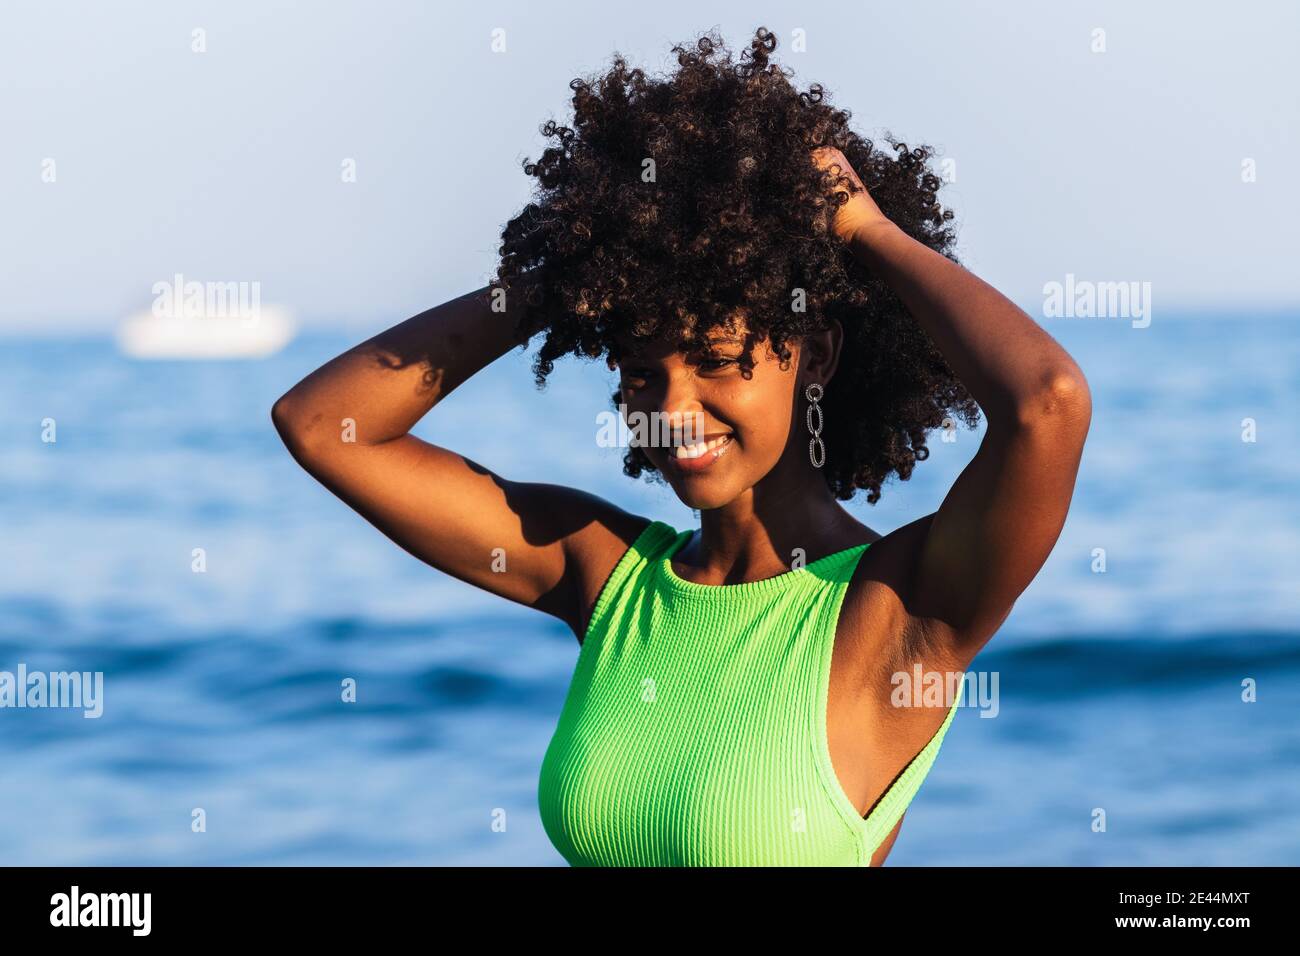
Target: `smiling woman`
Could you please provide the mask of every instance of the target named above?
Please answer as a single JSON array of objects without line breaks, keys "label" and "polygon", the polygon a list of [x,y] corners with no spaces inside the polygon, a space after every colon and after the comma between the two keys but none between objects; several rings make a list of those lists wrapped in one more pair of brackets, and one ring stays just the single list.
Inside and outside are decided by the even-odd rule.
[{"label": "smiling woman", "polygon": [[[330,361],[287,392],[272,409],[275,424],[297,461],[399,545],[445,573],[563,620],[582,644],[562,714],[543,763],[538,809],[556,847],[574,865],[880,865],[890,851],[907,807],[931,766],[960,699],[898,704],[890,691],[899,672],[959,676],[997,629],[1050,552],[1066,515],[1091,413],[1088,389],[1074,361],[1020,309],[957,263],[925,150],[898,145],[888,157],[852,131],[818,86],[799,94],[770,59],[776,39],[761,28],[737,64],[712,34],[677,48],[679,71],[659,81],[617,60],[603,78],[573,81],[575,129],[545,125],[560,142],[524,169],[538,179],[539,196],[504,227],[497,282],[415,316]],[[412,436],[410,429],[451,391],[509,349],[545,332],[533,369],[539,385],[562,355],[605,359],[621,379],[613,401],[627,419],[693,424],[693,434],[630,446],[623,470],[663,480],[701,517],[701,528],[679,530],[573,488],[507,480],[472,460]],[[926,454],[926,434],[952,416],[974,425],[981,407],[989,420],[979,451],[935,511],[881,536],[839,504],[861,489],[873,503],[891,474],[905,480]]]},{"label": "smiling woman", "polygon": [[[770,59],[776,37],[761,28],[737,64],[714,33],[674,48],[680,67],[670,80],[654,80],[617,57],[608,73],[594,80],[573,80],[574,129],[547,122],[542,130],[556,142],[524,170],[538,181],[537,196],[503,229],[498,285],[510,293],[521,332],[546,330],[533,362],[539,385],[562,356],[605,357],[622,371],[624,387],[646,379],[642,348],[691,356],[696,375],[741,372],[758,342],[782,361],[790,361],[792,344],[838,325],[843,358],[837,375],[824,381],[827,409],[853,408],[856,414],[828,416],[823,439],[829,453],[822,475],[838,499],[849,499],[861,488],[874,503],[891,474],[905,480],[927,454],[926,435],[949,419],[975,426],[979,411],[973,398],[883,276],[861,264],[845,240],[882,214],[916,241],[950,258],[956,238],[948,226],[953,214],[935,201],[940,182],[928,166],[929,150],[893,141],[884,151],[848,128],[849,112],[832,108],[820,84],[800,94]],[[625,455],[624,470],[631,477],[662,471],[662,461],[633,446]]]}]

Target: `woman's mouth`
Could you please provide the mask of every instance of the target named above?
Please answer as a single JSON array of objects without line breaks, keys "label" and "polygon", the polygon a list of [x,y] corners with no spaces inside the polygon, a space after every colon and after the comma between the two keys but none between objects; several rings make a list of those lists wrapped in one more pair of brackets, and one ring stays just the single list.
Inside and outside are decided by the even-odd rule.
[{"label": "woman's mouth", "polygon": [[687,445],[672,446],[668,455],[670,467],[684,473],[694,473],[702,471],[710,467],[725,453],[732,443],[733,435],[729,433],[703,442]]}]

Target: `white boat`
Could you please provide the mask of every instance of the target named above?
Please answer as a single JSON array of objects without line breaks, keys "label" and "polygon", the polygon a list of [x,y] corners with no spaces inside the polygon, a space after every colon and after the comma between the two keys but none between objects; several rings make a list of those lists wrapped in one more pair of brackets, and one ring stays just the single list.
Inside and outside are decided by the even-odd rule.
[{"label": "white boat", "polygon": [[259,306],[254,312],[241,316],[195,314],[193,310],[177,314],[157,314],[156,310],[135,313],[122,322],[117,331],[118,347],[129,357],[144,359],[189,359],[264,358],[279,351],[293,339],[297,325],[288,309],[275,306]]}]

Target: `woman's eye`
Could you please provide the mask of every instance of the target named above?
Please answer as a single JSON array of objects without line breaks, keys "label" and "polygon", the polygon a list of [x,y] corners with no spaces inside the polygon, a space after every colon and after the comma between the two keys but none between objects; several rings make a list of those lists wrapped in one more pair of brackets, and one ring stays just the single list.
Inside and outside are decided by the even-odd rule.
[{"label": "woman's eye", "polygon": [[700,364],[701,368],[712,370],[718,370],[736,364],[736,359],[717,357],[713,357],[702,360]]}]

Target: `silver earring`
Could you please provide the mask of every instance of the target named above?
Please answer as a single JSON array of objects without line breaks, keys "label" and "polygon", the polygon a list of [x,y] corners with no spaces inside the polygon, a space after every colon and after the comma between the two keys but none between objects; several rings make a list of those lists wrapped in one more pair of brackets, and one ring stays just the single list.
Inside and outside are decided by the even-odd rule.
[{"label": "silver earring", "polygon": [[[819,402],[824,394],[821,384],[811,383],[806,387],[805,395],[810,404],[807,409],[807,426],[812,437],[809,443],[810,460],[814,468],[821,468],[825,462],[825,448],[820,436],[824,424],[822,412]],[[813,422],[813,411],[817,412],[817,423],[815,428]]]}]

